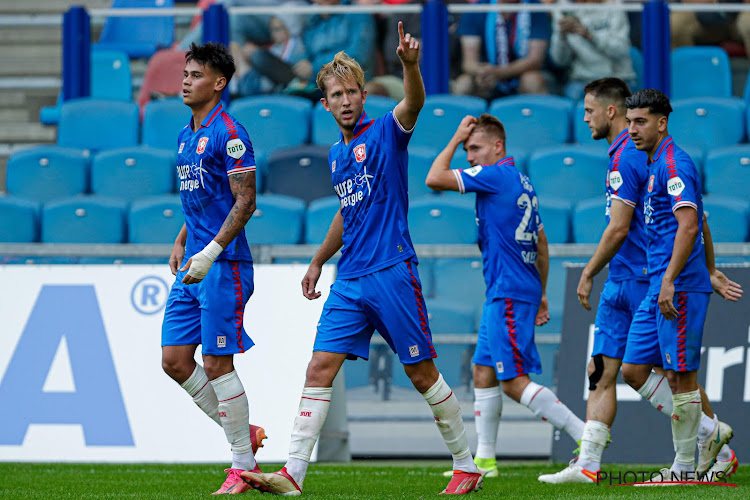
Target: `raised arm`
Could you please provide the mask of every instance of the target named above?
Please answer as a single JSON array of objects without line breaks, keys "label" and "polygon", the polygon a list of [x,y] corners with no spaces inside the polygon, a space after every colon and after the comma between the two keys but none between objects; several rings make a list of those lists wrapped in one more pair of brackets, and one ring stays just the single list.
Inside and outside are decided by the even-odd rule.
[{"label": "raised arm", "polygon": [[399,45],[397,49],[397,54],[402,63],[404,78],[404,90],[405,96],[403,100],[399,102],[394,111],[396,118],[404,129],[411,130],[414,126],[425,101],[425,90],[419,66],[419,56],[420,48],[419,41],[408,33],[404,36],[403,24],[400,20],[398,24],[399,38]]},{"label": "raised arm", "polygon": [[434,161],[429,171],[425,182],[427,186],[435,190],[442,190],[459,191],[459,185],[454,173],[450,168],[450,164],[457,148],[468,139],[476,124],[476,118],[467,114],[462,121],[448,144]]}]

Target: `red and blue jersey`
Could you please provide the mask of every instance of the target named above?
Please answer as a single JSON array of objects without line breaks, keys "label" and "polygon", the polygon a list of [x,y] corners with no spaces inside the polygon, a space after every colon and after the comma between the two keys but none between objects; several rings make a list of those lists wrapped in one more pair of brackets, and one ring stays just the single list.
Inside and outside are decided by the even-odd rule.
[{"label": "red and blue jersey", "polygon": [[627,237],[617,253],[610,262],[608,278],[615,281],[621,281],[633,279],[640,280],[649,280],[646,255],[647,239],[644,220],[640,215],[643,210],[643,193],[648,177],[647,154],[636,149],[626,129],[622,131],[612,143],[608,152],[610,158],[606,181],[606,220],[609,225],[612,199],[617,199],[634,208],[634,212]]},{"label": "red and blue jersey", "polygon": [[403,128],[392,111],[374,121],[363,112],[354,129],[354,136],[348,145],[344,143],[343,136],[329,150],[329,163],[334,189],[339,198],[343,220],[343,243],[342,254],[338,264],[338,278],[349,279],[363,276],[381,270],[408,259],[417,260],[408,229],[407,148],[412,132]]},{"label": "red and blue jersey", "polygon": [[513,158],[509,156],[492,165],[485,165],[453,170],[461,193],[476,192],[476,211],[479,247],[483,257],[483,268],[487,299],[506,298],[519,300],[538,305],[541,300],[541,281],[536,265],[538,232],[542,227],[538,206],[538,199],[529,178],[516,169]]},{"label": "red and blue jersey", "polygon": [[[178,135],[177,169],[181,200],[187,231],[186,256],[191,256],[201,251],[219,232],[235,201],[229,185],[228,175],[256,171],[252,145],[245,129],[230,115],[224,111],[221,102],[206,117],[197,131],[193,132],[193,120]],[[220,253],[219,259],[253,261],[244,230]]]},{"label": "red and blue jersey", "polygon": [[705,253],[702,229],[703,211],[700,179],[697,170],[690,157],[675,144],[671,136],[667,136],[662,140],[648,165],[648,178],[644,200],[644,212],[648,238],[648,265],[651,275],[649,295],[659,295],[662,279],[672,257],[675,238],[678,227],[678,222],[673,212],[684,207],[694,209],[700,231],[687,262],[675,281],[675,290],[679,292],[712,292],[709,275],[706,266]]}]

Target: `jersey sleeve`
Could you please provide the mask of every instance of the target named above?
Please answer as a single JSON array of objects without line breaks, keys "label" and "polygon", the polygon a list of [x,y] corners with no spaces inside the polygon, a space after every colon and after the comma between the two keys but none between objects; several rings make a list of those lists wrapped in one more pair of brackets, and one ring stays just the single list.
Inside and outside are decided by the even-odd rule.
[{"label": "jersey sleeve", "polygon": [[392,110],[382,118],[384,130],[384,135],[388,138],[392,148],[396,150],[402,151],[406,150],[412,136],[413,128],[406,130],[401,124],[395,114],[395,110]]},{"label": "jersey sleeve", "polygon": [[467,169],[456,169],[452,170],[457,180],[460,193],[474,192],[477,193],[498,193],[498,188],[501,184],[498,178],[498,169],[485,166],[475,166]]},{"label": "jersey sleeve", "polygon": [[672,169],[667,164],[666,175],[666,186],[673,212],[680,208],[687,206],[691,207],[697,211],[701,188],[697,175],[697,170],[691,159],[686,155],[681,155],[675,159],[675,163]]},{"label": "jersey sleeve", "polygon": [[607,189],[612,199],[617,199],[632,207],[636,207],[638,201],[641,185],[641,172],[646,166],[638,164],[643,160],[636,155],[622,155],[618,165],[611,168],[609,172],[609,176],[607,184]]},{"label": "jersey sleeve", "polygon": [[227,126],[226,133],[221,134],[222,144],[218,146],[223,148],[223,159],[227,175],[239,174],[256,170],[254,151],[248,135],[245,129],[241,124],[234,122],[234,127]]}]

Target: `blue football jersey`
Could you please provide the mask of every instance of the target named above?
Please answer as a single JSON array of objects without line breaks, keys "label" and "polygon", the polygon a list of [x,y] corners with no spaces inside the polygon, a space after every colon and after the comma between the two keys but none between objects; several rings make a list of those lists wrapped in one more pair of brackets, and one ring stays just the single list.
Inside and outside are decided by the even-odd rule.
[{"label": "blue football jersey", "polygon": [[339,198],[343,220],[343,246],[337,276],[344,279],[356,278],[383,269],[410,258],[416,262],[416,256],[410,236],[407,222],[408,206],[407,175],[408,157],[407,148],[411,135],[411,130],[404,130],[392,111],[373,121],[363,112],[354,130],[354,137],[347,146],[342,138],[329,150],[329,163],[334,189]]},{"label": "blue football jersey", "polygon": [[690,157],[675,144],[671,136],[667,136],[659,145],[653,159],[649,164],[649,175],[644,202],[644,212],[648,238],[648,265],[651,275],[649,294],[659,294],[663,277],[672,256],[678,224],[673,212],[685,206],[694,209],[700,231],[687,262],[675,282],[675,290],[683,292],[712,292],[709,275],[706,266],[705,253],[702,229],[703,210],[700,179],[697,170]]},{"label": "blue football jersey", "polygon": [[513,158],[509,156],[502,159],[496,164],[453,170],[461,193],[476,192],[476,211],[479,245],[483,258],[483,267],[487,299],[508,298],[536,304],[540,304],[542,291],[540,278],[536,265],[538,232],[542,227],[538,209],[538,199],[529,178],[516,169]]},{"label": "blue football jersey", "polygon": [[634,212],[627,237],[618,252],[610,262],[608,278],[617,281],[633,279],[642,280],[648,280],[647,257],[646,253],[647,239],[644,221],[640,215],[643,210],[643,191],[648,177],[647,154],[636,149],[626,129],[621,132],[609,148],[609,167],[606,180],[606,220],[609,225],[612,199],[617,199],[634,208]]},{"label": "blue football jersey", "polygon": [[[197,132],[193,132],[193,121],[182,129],[178,137],[177,170],[181,201],[187,230],[186,257],[190,257],[204,248],[219,232],[235,201],[229,185],[228,175],[256,171],[253,149],[246,130],[234,118],[224,111],[220,102],[203,121]],[[252,261],[244,229],[239,234],[224,250],[217,259]]]}]

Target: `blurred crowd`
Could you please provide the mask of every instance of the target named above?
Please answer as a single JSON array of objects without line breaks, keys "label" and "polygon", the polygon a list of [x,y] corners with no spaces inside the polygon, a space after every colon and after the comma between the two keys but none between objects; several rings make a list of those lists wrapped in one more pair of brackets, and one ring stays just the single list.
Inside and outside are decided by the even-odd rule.
[{"label": "blurred crowd", "polygon": [[[451,93],[492,99],[517,93],[536,94],[557,94],[580,100],[586,82],[606,76],[615,76],[635,85],[636,78],[632,47],[640,48],[641,32],[640,14],[614,10],[576,11],[450,14],[449,22]],[[239,70],[230,90],[236,96],[281,93],[304,96],[315,100],[320,96],[314,80],[318,70],[341,49],[359,61],[366,71],[368,92],[400,100],[403,96],[401,65],[395,51],[398,39],[397,22],[403,21],[406,30],[416,37],[420,36],[420,14],[371,15],[367,14],[281,15],[230,15],[230,46]],[[738,13],[708,12],[673,12],[670,17],[672,46],[720,45],[733,57],[747,57],[750,40],[750,15],[749,11]],[[288,0],[280,4],[356,5],[421,3],[415,0]],[[614,0],[452,0],[448,3],[545,3],[584,4],[619,3]],[[199,6],[206,7],[215,1],[229,6],[259,6],[280,5],[277,0],[200,0]],[[192,41],[201,40],[200,23],[180,43],[185,48]],[[712,0],[681,0],[685,3],[708,3]],[[750,2],[746,0],[713,0],[722,3]]]}]

